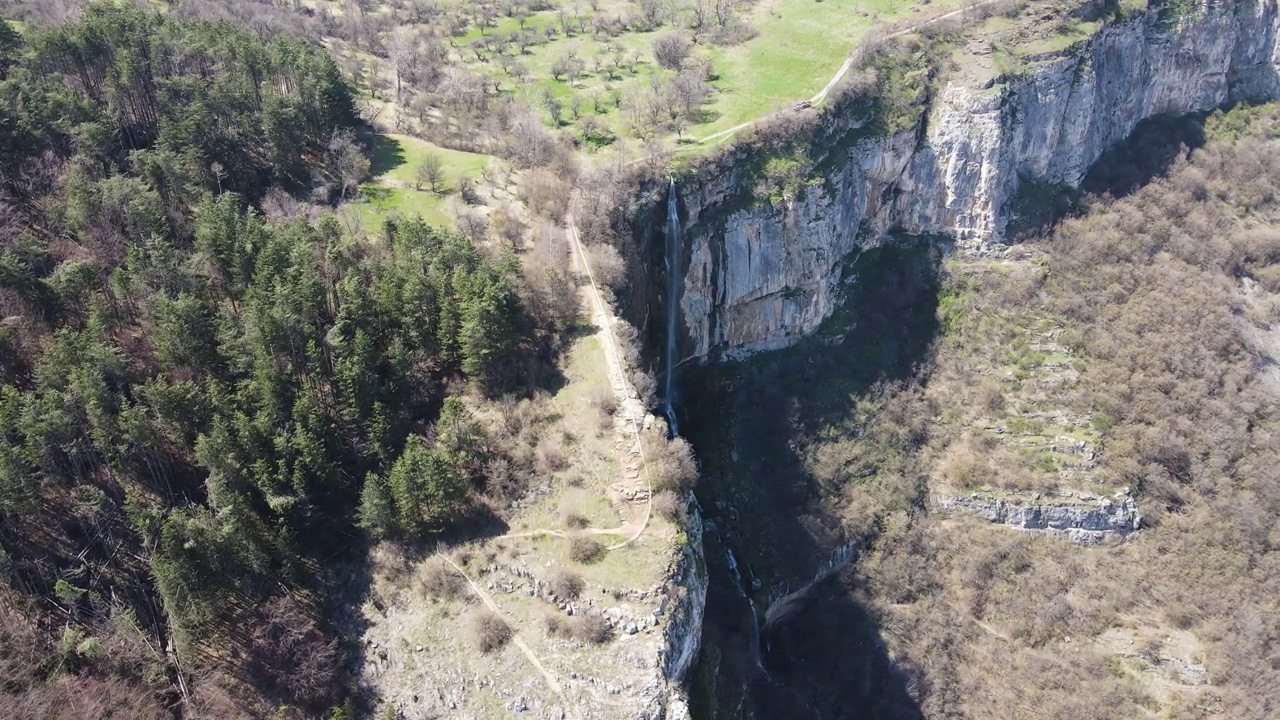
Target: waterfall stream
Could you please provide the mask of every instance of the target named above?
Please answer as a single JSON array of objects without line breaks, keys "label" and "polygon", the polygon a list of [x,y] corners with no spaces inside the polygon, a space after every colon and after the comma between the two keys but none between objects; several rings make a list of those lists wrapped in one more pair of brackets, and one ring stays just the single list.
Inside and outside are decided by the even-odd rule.
[{"label": "waterfall stream", "polygon": [[731,549],[726,549],[727,563],[731,574],[739,592],[748,605],[751,613],[751,625],[752,631],[751,652],[756,666],[768,679],[768,673],[763,663],[760,650],[761,646],[759,628],[759,615],[746,583],[741,573],[736,559]]},{"label": "waterfall stream", "polygon": [[668,422],[669,432],[673,437],[680,435],[675,409],[675,397],[674,380],[679,316],[681,228],[679,214],[679,201],[676,184],[673,177],[670,181],[667,209],[665,268],[667,282],[666,305],[666,328],[663,360],[664,370],[662,394],[663,412]]}]

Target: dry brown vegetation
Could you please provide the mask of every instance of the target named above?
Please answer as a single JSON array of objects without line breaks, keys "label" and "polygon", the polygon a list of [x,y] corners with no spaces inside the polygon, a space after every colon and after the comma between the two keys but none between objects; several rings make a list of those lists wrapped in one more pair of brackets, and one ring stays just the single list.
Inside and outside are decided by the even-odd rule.
[{"label": "dry brown vegetation", "polygon": [[140,648],[126,635],[106,626],[100,629],[101,638],[96,638],[71,627],[65,629],[62,642],[55,646],[26,618],[7,606],[8,598],[0,597],[0,717],[22,720],[89,718],[122,718],[157,719],[170,717],[159,683],[148,682],[163,678],[147,677],[155,658],[148,658],[146,647]]},{"label": "dry brown vegetation", "polygon": [[[1270,106],[1208,119],[1210,144],[1125,199],[1091,198],[1077,217],[1064,221],[1044,241],[1013,249],[1004,260],[954,260],[939,312],[945,334],[937,343],[927,389],[890,393],[879,407],[870,432],[886,433],[907,419],[937,414],[916,468],[930,476],[933,489],[989,487],[1133,489],[1147,519],[1145,531],[1126,545],[1095,550],[931,513],[899,511],[881,515],[875,548],[860,565],[868,602],[914,683],[915,694],[929,717],[1130,718],[1153,712],[1167,718],[1274,718],[1280,685],[1280,556],[1274,551],[1280,534],[1280,388],[1275,371],[1280,310],[1280,145],[1273,141],[1280,111]],[[1082,438],[1098,453],[1096,462],[1079,465],[1037,447],[1062,433]],[[879,479],[849,490],[850,507],[885,498]],[[1130,652],[1112,639],[1151,636]]]},{"label": "dry brown vegetation", "polygon": [[612,636],[612,630],[603,617],[598,614],[587,613],[568,617],[560,615],[548,615],[545,620],[547,633],[553,637],[569,638],[584,643],[598,644],[608,641]]},{"label": "dry brown vegetation", "polygon": [[472,617],[470,621],[470,628],[472,639],[476,647],[483,653],[488,653],[501,648],[509,642],[513,635],[512,629],[501,617],[489,610],[479,610]]},{"label": "dry brown vegetation", "polygon": [[465,580],[442,559],[428,561],[422,566],[418,575],[418,589],[425,595],[442,600],[453,600],[460,596],[465,588]]},{"label": "dry brown vegetation", "polygon": [[584,564],[591,564],[602,560],[605,553],[605,548],[603,544],[587,535],[575,535],[569,538],[568,547],[568,553],[571,560]]},{"label": "dry brown vegetation", "polygon": [[655,492],[669,490],[679,493],[684,493],[691,489],[696,482],[698,470],[691,446],[682,438],[674,438],[669,441],[661,435],[647,434],[642,437],[650,478]]},{"label": "dry brown vegetation", "polygon": [[575,600],[580,596],[585,586],[583,578],[575,572],[558,567],[551,575],[549,579],[549,585],[556,598],[562,600]]},{"label": "dry brown vegetation", "polygon": [[653,494],[653,510],[669,520],[674,522],[681,523],[687,518],[687,502],[681,495],[670,489],[666,489]]}]

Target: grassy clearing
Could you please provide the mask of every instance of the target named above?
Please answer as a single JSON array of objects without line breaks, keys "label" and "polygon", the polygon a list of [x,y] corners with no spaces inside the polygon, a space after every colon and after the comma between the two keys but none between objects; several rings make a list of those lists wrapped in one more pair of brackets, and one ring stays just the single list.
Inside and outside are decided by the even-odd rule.
[{"label": "grassy clearing", "polygon": [[[529,543],[530,549],[540,558],[549,558],[566,567],[571,567],[589,582],[611,588],[633,588],[644,589],[661,584],[669,555],[670,541],[662,536],[670,534],[662,532],[661,522],[655,522],[641,539],[625,548],[607,553],[597,562],[585,565],[573,563],[569,557],[569,542],[565,539],[546,536],[533,539]],[[608,545],[621,539],[609,536],[594,536],[598,540]]]},{"label": "grassy clearing", "polygon": [[1030,57],[1058,53],[1076,43],[1085,40],[1098,32],[1102,26],[1100,22],[1076,22],[1063,26],[1051,35],[1017,48],[1017,53],[1024,57]]},{"label": "grassy clearing", "polygon": [[719,79],[714,83],[720,91],[712,105],[714,120],[693,127],[692,135],[705,136],[771,113],[795,101],[811,97],[825,86],[863,35],[873,27],[908,16],[917,3],[900,0],[780,0],[760,3],[751,20],[759,34],[751,40],[738,46],[712,49],[711,56]]},{"label": "grassy clearing", "polygon": [[[636,23],[627,28],[621,19],[638,17],[638,4],[624,0],[603,0],[591,3],[567,3],[522,17],[497,15],[490,27],[477,26],[467,4],[457,0],[440,4],[449,13],[463,12],[469,23],[464,33],[448,38],[449,62],[496,80],[498,89],[542,110],[544,123],[566,129],[588,115],[609,132],[583,145],[589,153],[615,142],[637,144],[623,101],[675,75],[657,64],[652,47],[656,38],[677,31],[692,35],[692,16],[688,8],[671,15],[664,12],[662,24],[642,31]],[[731,45],[714,45],[710,32],[697,38],[693,55],[712,60],[712,101],[693,121],[684,138],[702,137],[760,117],[812,95],[823,88],[868,30],[945,13],[960,6],[959,0],[939,0],[926,6],[912,0],[762,0],[741,9],[741,21],[754,33],[746,41]],[[374,74],[384,82],[391,71],[388,62],[335,44],[331,50],[360,61],[365,71],[381,66]],[[580,69],[568,75],[553,73],[553,68],[568,57],[577,61]]]},{"label": "grassy clearing", "polygon": [[[495,159],[491,156],[442,148],[426,141],[404,135],[380,134],[375,136],[370,157],[370,180],[360,187],[365,199],[358,205],[363,223],[370,228],[375,228],[388,217],[419,215],[433,225],[452,226],[454,222],[450,209],[452,203],[459,202],[456,191],[457,181],[463,177],[478,179],[482,170]],[[443,179],[440,192],[432,192],[426,184],[417,190],[416,172],[430,153],[439,157],[443,164]]]},{"label": "grassy clearing", "polygon": [[584,519],[590,527],[614,527],[623,522],[606,496],[608,486],[622,476],[613,445],[614,436],[609,419],[603,417],[596,405],[597,399],[613,393],[606,374],[603,350],[595,336],[577,339],[567,354],[564,369],[566,383],[549,401],[550,410],[558,419],[542,433],[544,442],[564,460],[564,468],[546,479],[550,492],[537,497],[511,523],[512,533],[542,528],[564,529],[566,516],[572,514]]}]

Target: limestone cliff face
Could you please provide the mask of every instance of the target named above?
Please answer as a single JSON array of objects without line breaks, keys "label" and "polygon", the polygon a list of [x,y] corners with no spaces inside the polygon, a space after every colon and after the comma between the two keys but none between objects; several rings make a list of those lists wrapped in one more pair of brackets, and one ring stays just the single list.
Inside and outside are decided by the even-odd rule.
[{"label": "limestone cliff face", "polygon": [[[1076,186],[1103,152],[1130,135],[1139,122],[1160,115],[1205,111],[1235,99],[1280,98],[1279,12],[1275,0],[1242,0],[1238,2],[1211,1],[1173,19],[1155,10],[1106,25],[1088,40],[1032,63],[1022,76],[984,87],[955,80],[942,87],[918,127],[890,136],[869,136],[838,149],[824,164],[822,183],[810,185],[797,201],[743,203],[741,190],[750,180],[730,166],[703,173],[680,189],[686,215],[688,258],[681,308],[687,335],[681,355],[723,359],[786,346],[817,328],[839,303],[850,253],[879,244],[890,231],[951,236],[963,246],[978,247],[1001,240],[1013,213],[1013,201],[1024,183]],[[839,131],[856,134],[863,119],[837,108],[822,119]]]},{"label": "limestone cliff face", "polygon": [[684,529],[688,541],[673,571],[669,571],[663,610],[669,615],[664,631],[665,647],[660,660],[662,673],[669,686],[663,707],[663,720],[684,720],[689,714],[683,691],[679,689],[695,660],[701,645],[702,629],[709,581],[702,539],[704,529],[700,511],[691,496],[689,519]]},{"label": "limestone cliff face", "polygon": [[1110,540],[1127,540],[1141,528],[1142,516],[1126,490],[1110,497],[1085,493],[1039,494],[1032,497],[1006,496],[1002,497],[984,493],[976,493],[966,496],[941,498],[938,505],[945,510],[963,510],[976,513],[991,522],[1021,529],[1061,535],[1074,542],[1085,544],[1095,544]]}]

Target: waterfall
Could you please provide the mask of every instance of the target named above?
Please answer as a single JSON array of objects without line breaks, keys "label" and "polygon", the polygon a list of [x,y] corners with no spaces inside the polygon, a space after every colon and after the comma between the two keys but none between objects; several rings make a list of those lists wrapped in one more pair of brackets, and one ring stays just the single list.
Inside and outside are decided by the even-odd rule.
[{"label": "waterfall", "polygon": [[664,352],[664,371],[662,395],[664,413],[672,436],[679,436],[679,431],[675,409],[674,386],[678,324],[679,320],[681,231],[679,213],[679,203],[676,185],[673,177],[670,181],[667,208],[667,221],[665,267],[667,282],[666,307],[666,330]]},{"label": "waterfall", "polygon": [[735,557],[732,550],[726,549],[727,561],[730,572],[741,595],[746,601],[750,609],[751,615],[752,639],[751,645],[753,658],[757,668],[767,679],[769,676],[768,672],[764,666],[760,650],[761,645],[759,631],[759,616],[753,600],[749,592],[745,581],[741,574]]},{"label": "waterfall", "polygon": [[814,588],[852,563],[857,556],[860,545],[856,543],[847,543],[836,548],[826,562],[818,568],[812,580],[799,590],[786,593],[769,603],[766,609],[763,630],[766,638],[780,625],[792,616],[802,604],[812,598]]}]

